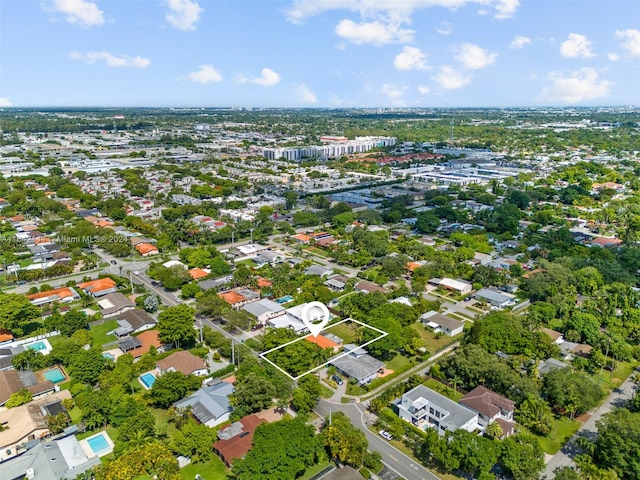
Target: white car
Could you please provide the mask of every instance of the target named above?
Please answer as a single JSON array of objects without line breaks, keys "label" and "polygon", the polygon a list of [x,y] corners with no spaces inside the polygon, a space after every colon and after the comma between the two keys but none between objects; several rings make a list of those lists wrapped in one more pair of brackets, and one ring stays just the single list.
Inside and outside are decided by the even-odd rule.
[{"label": "white car", "polygon": [[390,433],[385,430],[382,430],[379,432],[380,436],[389,441],[393,439],[393,437]]},{"label": "white car", "polygon": [[137,276],[141,273],[140,272],[136,270],[136,271],[131,272],[133,273],[133,275]]}]

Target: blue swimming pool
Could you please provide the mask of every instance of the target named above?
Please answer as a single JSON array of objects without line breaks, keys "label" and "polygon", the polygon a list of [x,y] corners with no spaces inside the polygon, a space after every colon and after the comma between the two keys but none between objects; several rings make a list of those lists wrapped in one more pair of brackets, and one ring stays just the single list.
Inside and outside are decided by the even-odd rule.
[{"label": "blue swimming pool", "polygon": [[87,443],[88,443],[92,451],[97,455],[102,452],[111,448],[106,438],[105,439],[105,434],[101,432],[101,433],[97,435],[87,439]]},{"label": "blue swimming pool", "polygon": [[276,301],[278,304],[282,304],[287,303],[293,301],[293,297],[289,295],[287,295],[277,299]]},{"label": "blue swimming pool", "polygon": [[115,357],[111,353],[105,352],[106,353],[102,353],[102,357],[103,357],[109,360],[114,361],[115,361]]},{"label": "blue swimming pool", "polygon": [[47,350],[47,346],[43,341],[39,341],[34,343],[26,345],[25,346],[30,349],[38,351]]},{"label": "blue swimming pool", "polygon": [[65,380],[65,376],[62,371],[58,368],[54,368],[44,372],[44,377],[48,380],[54,383],[57,383],[61,382]]},{"label": "blue swimming pool", "polygon": [[140,379],[147,389],[151,388],[155,382],[156,378],[152,373],[146,373],[142,375],[141,374]]}]

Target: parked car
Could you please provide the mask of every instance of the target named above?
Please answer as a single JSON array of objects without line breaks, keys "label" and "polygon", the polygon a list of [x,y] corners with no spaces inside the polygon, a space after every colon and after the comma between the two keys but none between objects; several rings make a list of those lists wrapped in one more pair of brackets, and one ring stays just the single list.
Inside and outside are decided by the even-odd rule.
[{"label": "parked car", "polygon": [[393,439],[393,437],[390,433],[385,430],[380,430],[379,435],[385,439],[389,441]]},{"label": "parked car", "polygon": [[160,286],[160,282],[155,280],[152,280],[151,283],[152,286]]},{"label": "parked car", "polygon": [[463,299],[465,300],[463,301],[468,302],[470,301],[474,298],[470,296]]},{"label": "parked car", "polygon": [[331,379],[339,385],[343,385],[344,381],[337,375],[333,375]]},{"label": "parked car", "polygon": [[112,260],[109,262],[113,265],[117,265],[117,261],[116,260]]},{"label": "parked car", "polygon": [[133,275],[137,276],[140,275],[140,272],[136,270],[137,271],[133,271]]},{"label": "parked car", "polygon": [[251,327],[251,331],[256,331],[260,329],[264,328],[264,324],[258,323]]}]

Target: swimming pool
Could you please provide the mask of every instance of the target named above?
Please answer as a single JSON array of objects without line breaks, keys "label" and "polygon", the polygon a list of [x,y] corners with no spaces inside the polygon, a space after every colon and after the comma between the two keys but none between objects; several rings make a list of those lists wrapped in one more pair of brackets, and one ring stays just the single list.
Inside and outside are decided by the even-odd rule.
[{"label": "swimming pool", "polygon": [[152,387],[155,382],[156,378],[152,373],[148,372],[139,377],[144,386],[148,389]]},{"label": "swimming pool", "polygon": [[112,448],[104,432],[100,432],[100,433],[96,435],[86,439],[87,442],[92,451],[98,456],[102,453],[106,453],[112,449]]},{"label": "swimming pool", "polygon": [[24,346],[27,348],[38,351],[47,350],[47,346],[43,341],[39,341],[34,343],[26,345]]},{"label": "swimming pool", "polygon": [[58,368],[54,368],[44,372],[44,377],[48,380],[54,383],[58,383],[64,381],[65,377],[62,371]]},{"label": "swimming pool", "polygon": [[277,299],[276,301],[278,304],[282,304],[287,303],[293,301],[293,297],[289,295],[287,295]]},{"label": "swimming pool", "polygon": [[107,359],[113,361],[115,361],[115,358],[113,354],[106,352],[104,353],[102,353],[102,357],[106,358]]}]

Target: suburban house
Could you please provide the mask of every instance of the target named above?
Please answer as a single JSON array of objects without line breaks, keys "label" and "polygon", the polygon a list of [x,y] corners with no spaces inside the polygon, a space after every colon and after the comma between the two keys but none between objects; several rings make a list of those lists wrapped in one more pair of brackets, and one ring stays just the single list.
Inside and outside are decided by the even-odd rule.
[{"label": "suburban house", "polygon": [[136,250],[141,256],[145,257],[154,255],[158,255],[160,253],[158,248],[154,245],[150,243],[138,243],[135,247]]},{"label": "suburban house", "polygon": [[472,290],[472,283],[463,280],[447,278],[446,277],[441,279],[437,278],[430,279],[428,282],[429,284],[434,286],[443,288],[446,290],[452,291],[459,295],[469,294]]},{"label": "suburban house", "polygon": [[98,455],[89,456],[85,453],[76,437],[71,434],[61,439],[44,442],[32,443],[27,444],[27,451],[17,456],[0,463],[0,478],[4,479],[67,480],[73,480],[89,469],[101,463]]},{"label": "suburban house", "polygon": [[[126,334],[137,333],[153,328],[157,323],[155,319],[150,314],[143,310],[139,309],[131,309],[119,314],[117,320],[120,330]],[[116,335],[120,337],[124,335]]]},{"label": "suburban house", "polygon": [[384,362],[371,357],[364,348],[351,344],[347,344],[343,346],[345,355],[329,360],[328,363],[333,366],[342,374],[350,378],[354,378],[357,382],[361,386],[369,383],[376,378],[378,374],[384,367]]},{"label": "suburban house", "polygon": [[504,308],[516,304],[516,299],[515,295],[509,294],[498,290],[494,288],[483,288],[485,289],[478,290],[475,294],[475,298],[478,300],[484,301],[494,307],[499,308]]},{"label": "suburban house", "polygon": [[207,277],[207,276],[211,273],[201,268],[194,268],[187,271],[193,280],[200,280]]},{"label": "suburban house", "polygon": [[243,306],[242,309],[256,318],[257,322],[264,325],[269,320],[278,316],[285,314],[285,308],[276,302],[268,299],[262,299]]},{"label": "suburban house", "polygon": [[375,292],[386,293],[387,289],[367,280],[361,280],[354,287],[357,292],[364,293],[370,293]]},{"label": "suburban house", "polygon": [[459,400],[459,403],[465,406],[478,414],[478,424],[480,428],[484,430],[489,423],[496,422],[501,426],[504,438],[514,433],[515,429],[514,416],[515,402],[504,397],[482,386],[478,386]]},{"label": "suburban house", "polygon": [[430,311],[422,315],[419,319],[422,322],[428,327],[432,328],[435,333],[443,333],[451,337],[462,333],[464,328],[464,322],[456,320],[434,311]]},{"label": "suburban house", "polygon": [[321,277],[330,277],[335,272],[331,269],[318,265],[311,265],[303,272],[307,275],[317,275]]},{"label": "suburban house", "polygon": [[132,355],[134,359],[138,359],[143,355],[149,352],[150,348],[153,346],[156,350],[161,351],[169,346],[163,345],[159,338],[159,334],[157,330],[147,330],[134,337],[127,337],[119,341],[118,344],[119,348],[125,353]]},{"label": "suburban house", "polygon": [[116,285],[115,281],[108,277],[105,277],[94,280],[77,284],[77,287],[83,290],[87,294],[91,295],[94,297],[99,297],[113,293],[117,291]]},{"label": "suburban house", "polygon": [[285,256],[280,253],[268,250],[265,250],[256,255],[253,259],[254,262],[258,268],[267,265],[275,266],[285,260]]},{"label": "suburban house", "polygon": [[610,247],[617,246],[623,243],[623,241],[617,238],[599,237],[592,239],[590,245],[598,247]]},{"label": "suburban house", "polygon": [[346,287],[349,278],[345,276],[341,275],[335,275],[325,280],[324,285],[334,292],[342,292]]},{"label": "suburban house", "polygon": [[544,375],[554,370],[571,367],[570,365],[554,358],[550,358],[546,360],[541,362],[538,366],[538,371],[539,375]]},{"label": "suburban house", "polygon": [[259,425],[263,423],[270,423],[276,419],[266,411],[254,414],[244,417],[238,421],[222,428],[218,432],[218,440],[213,446],[213,450],[221,459],[227,467],[231,467],[235,459],[243,458],[251,449],[254,432]]},{"label": "suburban house", "polygon": [[452,432],[461,429],[472,432],[478,428],[478,414],[465,406],[459,404],[423,385],[419,385],[407,392],[400,399],[395,402],[398,408],[398,413],[401,418],[421,429],[433,428],[437,430],[439,435],[443,436],[447,430]]},{"label": "suburban house", "polygon": [[18,446],[32,440],[39,439],[50,433],[46,421],[46,416],[66,411],[60,402],[64,399],[72,398],[68,390],[62,390],[50,394],[17,407],[6,409],[0,413],[0,423],[4,428],[0,433],[0,462],[17,454]]},{"label": "suburban house", "polygon": [[115,292],[107,295],[103,298],[97,301],[97,302],[101,309],[102,317],[106,319],[117,316],[129,310],[133,310],[135,307],[135,303],[121,293]]},{"label": "suburban house", "polygon": [[76,290],[70,287],[64,287],[28,295],[27,294],[27,299],[35,306],[49,305],[56,302],[63,303],[68,303],[80,299],[80,295],[76,291]]},{"label": "suburban house", "polygon": [[303,321],[302,313],[308,304],[304,303],[285,310],[284,315],[281,315],[271,318],[267,321],[267,325],[273,328],[289,328],[295,331],[298,335],[309,332],[308,328]]},{"label": "suburban house", "polygon": [[0,407],[4,405],[10,398],[12,394],[17,392],[24,388],[30,392],[34,398],[55,391],[56,388],[53,382],[47,380],[43,382],[39,383],[32,371],[28,370],[0,370]]},{"label": "suburban house", "polygon": [[200,358],[187,351],[178,351],[161,360],[157,361],[156,366],[161,373],[170,372],[180,372],[186,375],[204,376],[208,374],[208,368],[206,363]]},{"label": "suburban house", "polygon": [[237,310],[246,305],[260,298],[260,294],[251,290],[247,289],[236,289],[225,292],[217,294],[224,300],[233,308]]},{"label": "suburban house", "polygon": [[316,336],[310,335],[304,338],[308,341],[319,346],[320,348],[324,349],[328,348],[332,349],[334,353],[338,353],[341,347],[341,343],[336,342],[326,336],[320,334]]},{"label": "suburban house", "polygon": [[234,393],[234,389],[233,384],[225,382],[218,382],[204,387],[198,390],[189,396],[173,404],[174,407],[182,409],[189,408],[192,415],[199,422],[209,427],[213,427],[229,420],[229,416],[232,410],[229,401],[229,396]]}]

